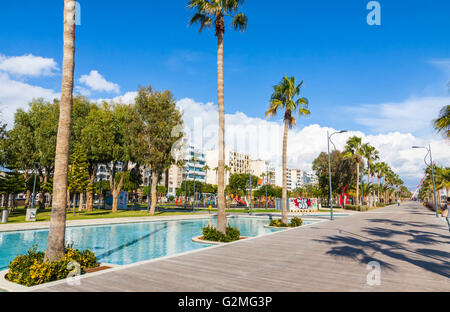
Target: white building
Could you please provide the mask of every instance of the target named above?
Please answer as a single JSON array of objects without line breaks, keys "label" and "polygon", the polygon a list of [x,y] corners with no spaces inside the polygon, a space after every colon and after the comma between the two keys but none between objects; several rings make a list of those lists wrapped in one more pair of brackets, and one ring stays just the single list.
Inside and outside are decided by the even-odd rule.
[{"label": "white building", "polygon": [[[313,183],[318,179],[313,172],[307,173],[301,169],[297,169],[287,168],[286,176],[287,180],[287,187],[288,191],[292,191],[299,187],[303,187],[309,183]],[[282,187],[283,176],[282,173],[282,166],[275,168],[275,185]]]},{"label": "white building", "polygon": [[[230,176],[237,173],[251,173],[251,165],[250,167],[251,160],[249,155],[247,154],[236,152],[237,151],[225,150],[225,164],[230,169],[225,171],[225,185],[228,185]],[[210,169],[207,173],[206,179],[206,183],[216,185],[218,184],[218,177],[217,173],[218,163],[218,150],[211,150],[206,153],[206,163]]]}]

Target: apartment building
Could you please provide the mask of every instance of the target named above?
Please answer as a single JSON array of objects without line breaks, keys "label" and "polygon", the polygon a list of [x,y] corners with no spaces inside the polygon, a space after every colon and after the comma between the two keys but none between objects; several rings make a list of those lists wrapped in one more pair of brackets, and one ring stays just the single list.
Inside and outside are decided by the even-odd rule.
[{"label": "apartment building", "polygon": [[[247,173],[251,173],[251,160],[250,155],[229,150],[225,150],[225,164],[230,169],[225,171],[225,185],[228,185],[230,176],[234,174]],[[218,177],[217,173],[218,163],[218,150],[211,150],[206,153],[206,163],[210,169],[207,173],[206,179],[206,183],[216,185],[218,184]]]}]

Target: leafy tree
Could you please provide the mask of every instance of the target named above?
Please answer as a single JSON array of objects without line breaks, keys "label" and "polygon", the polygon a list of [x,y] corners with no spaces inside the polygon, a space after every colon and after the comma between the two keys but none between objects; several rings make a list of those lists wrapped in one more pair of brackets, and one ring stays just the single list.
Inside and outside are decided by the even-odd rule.
[{"label": "leafy tree", "polygon": [[217,38],[217,62],[218,84],[219,127],[219,138],[218,190],[218,208],[217,229],[221,234],[226,234],[225,179],[225,119],[224,96],[223,52],[223,39],[225,31],[225,18],[229,17],[233,20],[231,25],[234,29],[242,32],[246,30],[248,22],[247,17],[242,13],[238,13],[239,8],[243,5],[244,0],[229,0],[225,1],[207,0],[188,0],[188,7],[197,11],[190,20],[190,25],[199,24],[200,26],[199,33],[205,28],[210,28],[213,24],[215,28],[215,34]]},{"label": "leafy tree", "polygon": [[177,109],[175,100],[171,92],[167,90],[163,92],[154,91],[151,86],[144,88],[140,88],[136,100],[135,108],[141,123],[141,127],[140,131],[144,137],[146,151],[142,154],[147,156],[144,161],[151,166],[152,172],[152,198],[150,214],[154,216],[156,205],[156,201],[157,187],[162,175],[175,161],[171,151],[175,145],[183,136],[182,129],[183,122],[181,112]]},{"label": "leafy tree", "polygon": [[280,110],[284,110],[284,127],[283,142],[282,159],[283,181],[282,206],[282,223],[288,224],[287,215],[287,149],[288,129],[296,126],[296,118],[293,116],[298,113],[299,117],[310,114],[308,107],[308,101],[305,97],[300,97],[300,87],[302,86],[303,82],[296,84],[294,77],[289,77],[285,76],[279,84],[273,87],[274,91],[271,97],[269,108],[266,113],[266,116],[271,117],[275,117]]},{"label": "leafy tree", "polygon": [[87,190],[89,183],[89,174],[87,158],[80,145],[76,145],[74,152],[70,155],[70,162],[68,174],[68,189],[70,193],[74,195],[79,194],[80,198],[80,211],[82,206],[82,194]]},{"label": "leafy tree", "polygon": [[[345,186],[352,186],[356,178],[356,164],[353,160],[343,156],[343,154],[339,151],[334,151],[330,153],[331,173],[331,181],[333,194],[336,195],[342,193]],[[321,190],[320,194],[325,196],[329,191],[329,178],[328,153],[321,153],[313,162],[313,169],[318,177],[319,182],[319,186]]]},{"label": "leafy tree", "polygon": [[13,208],[14,206],[13,202],[14,202],[13,196],[18,193],[25,191],[26,188],[25,181],[22,174],[21,174],[16,170],[10,170],[3,172],[4,176],[0,176],[0,193],[5,195],[7,199],[7,208],[9,207]]},{"label": "leafy tree", "polygon": [[[243,173],[241,174],[234,174],[230,177],[229,182],[229,191],[235,194],[240,193],[241,195],[246,194],[247,190],[251,189],[250,188],[250,175],[248,174]],[[258,176],[252,175],[252,188],[255,190],[257,187]]]}]

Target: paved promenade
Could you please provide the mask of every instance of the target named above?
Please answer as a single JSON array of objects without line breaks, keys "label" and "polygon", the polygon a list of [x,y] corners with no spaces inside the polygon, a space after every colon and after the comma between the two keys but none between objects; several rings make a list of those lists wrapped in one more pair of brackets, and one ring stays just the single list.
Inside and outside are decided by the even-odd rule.
[{"label": "paved promenade", "polygon": [[[266,236],[178,256],[96,273],[81,279],[81,285],[71,286],[64,282],[59,284],[43,288],[38,291],[173,291],[177,292],[234,291],[421,291],[450,292],[450,237],[447,225],[443,219],[437,219],[432,212],[416,203],[410,202],[397,207],[392,206],[365,213],[360,213],[330,222],[323,222]],[[381,284],[372,286],[367,284],[367,264],[372,261],[378,261],[381,265]]]}]

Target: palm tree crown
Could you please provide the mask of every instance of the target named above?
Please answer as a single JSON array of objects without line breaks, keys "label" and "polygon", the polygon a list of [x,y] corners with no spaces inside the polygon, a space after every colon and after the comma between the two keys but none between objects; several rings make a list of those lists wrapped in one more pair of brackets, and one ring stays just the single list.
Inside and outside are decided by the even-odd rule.
[{"label": "palm tree crown", "polygon": [[285,108],[284,122],[288,122],[289,127],[295,127],[296,123],[296,118],[293,116],[297,111],[300,116],[305,115],[309,115],[310,111],[308,109],[308,101],[306,98],[302,97],[295,100],[295,96],[299,96],[300,92],[300,88],[303,83],[303,81],[296,85],[294,76],[289,78],[286,75],[278,85],[274,86],[274,91],[271,97],[270,106],[266,113],[266,117],[272,117],[276,116],[279,110]]},{"label": "palm tree crown", "polygon": [[442,108],[440,112],[439,117],[433,121],[433,124],[435,128],[438,132],[443,133],[449,140],[450,138],[450,105],[447,105]]},{"label": "palm tree crown", "polygon": [[224,17],[230,17],[233,19],[232,26],[235,30],[245,31],[247,27],[248,21],[247,17],[242,13],[237,13],[238,8],[244,4],[244,0],[188,0],[188,7],[192,9],[196,9],[197,11],[193,16],[189,22],[190,26],[196,23],[200,24],[199,33],[205,28],[210,28],[213,23],[214,23],[216,31],[216,36],[222,36],[225,32],[225,24]]}]

